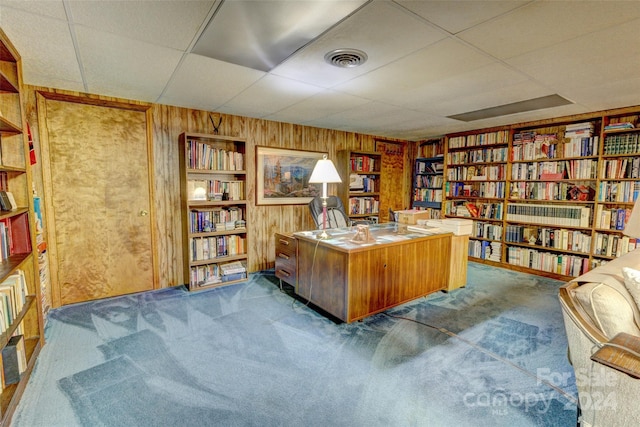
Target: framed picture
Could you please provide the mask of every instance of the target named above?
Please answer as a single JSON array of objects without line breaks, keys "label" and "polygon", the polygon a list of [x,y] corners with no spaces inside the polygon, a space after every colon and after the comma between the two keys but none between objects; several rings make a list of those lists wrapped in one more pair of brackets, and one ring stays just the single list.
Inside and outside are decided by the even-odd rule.
[{"label": "framed picture", "polygon": [[256,205],[308,204],[316,196],[321,194],[321,184],[312,184],[308,182],[317,160],[322,159],[326,152],[307,151],[257,146],[256,151]]}]

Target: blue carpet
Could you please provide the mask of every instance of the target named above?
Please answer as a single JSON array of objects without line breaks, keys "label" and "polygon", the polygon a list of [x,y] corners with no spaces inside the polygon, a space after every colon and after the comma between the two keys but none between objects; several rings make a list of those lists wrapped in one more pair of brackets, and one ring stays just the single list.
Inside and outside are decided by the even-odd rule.
[{"label": "blue carpet", "polygon": [[566,358],[566,338],[557,294],[561,281],[470,263],[467,287],[448,293],[438,293],[352,324],[336,324],[281,290],[271,270],[250,275],[250,282],[191,294],[180,287],[64,307],[51,312],[46,329],[47,341],[11,425],[16,426],[299,426],[574,426],[576,419],[576,393],[574,373]]}]

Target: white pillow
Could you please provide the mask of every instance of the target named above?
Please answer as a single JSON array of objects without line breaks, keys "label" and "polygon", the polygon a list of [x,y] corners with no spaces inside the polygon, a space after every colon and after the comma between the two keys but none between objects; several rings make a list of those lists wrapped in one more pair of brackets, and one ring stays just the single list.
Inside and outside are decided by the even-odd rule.
[{"label": "white pillow", "polygon": [[625,332],[632,335],[640,336],[640,330],[637,325],[634,316],[637,308],[632,305],[633,301],[630,297],[628,298],[623,294],[628,294],[624,286],[620,286],[621,290],[604,283],[590,282],[578,287],[575,291],[575,295],[578,301],[592,319],[595,324],[608,339],[612,339],[616,335],[621,332]]},{"label": "white pillow", "polygon": [[636,304],[636,306],[640,308],[640,271],[627,267],[623,267],[622,270],[624,281],[625,286],[631,295]]}]

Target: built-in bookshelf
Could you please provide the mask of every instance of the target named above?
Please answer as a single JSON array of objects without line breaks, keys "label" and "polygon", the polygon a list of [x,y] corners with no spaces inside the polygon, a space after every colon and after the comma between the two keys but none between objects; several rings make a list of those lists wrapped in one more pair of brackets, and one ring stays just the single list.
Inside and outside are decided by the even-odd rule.
[{"label": "built-in bookshelf", "polygon": [[0,260],[0,348],[2,355],[0,362],[2,377],[2,398],[0,402],[0,425],[8,425],[29,378],[40,350],[44,343],[43,320],[34,228],[31,167],[28,140],[25,136],[27,126],[21,100],[22,83],[21,60],[19,54],[4,33],[0,30]]},{"label": "built-in bookshelf", "polygon": [[504,203],[507,186],[508,147],[510,136],[509,129],[490,129],[479,133],[465,133],[448,136],[445,172],[444,210],[445,216],[475,218],[469,242],[470,257],[497,262],[502,258]]},{"label": "built-in bookshelf", "polygon": [[594,234],[591,267],[597,267],[636,248],[636,239],[622,234],[640,190],[640,123],[638,113],[625,113],[605,116],[603,121],[601,162],[598,175],[594,221]]},{"label": "built-in bookshelf", "polygon": [[372,219],[379,220],[381,177],[381,153],[374,152],[347,150],[342,150],[337,153],[337,167],[343,182],[339,187],[338,194],[342,201],[349,217],[353,220]]},{"label": "built-in bookshelf", "polygon": [[247,277],[248,230],[246,224],[247,217],[245,143],[243,139],[207,134],[183,133],[179,139],[180,150],[183,238],[183,251],[185,278],[189,290],[196,290],[245,281]]},{"label": "built-in bookshelf", "polygon": [[622,234],[624,227],[640,191],[640,106],[620,109],[462,133],[447,135],[443,212],[445,216],[472,218],[474,222],[468,253],[475,261],[507,266],[512,268],[560,278],[574,277],[636,248],[636,238]]},{"label": "built-in bookshelf", "polygon": [[427,211],[430,218],[437,219],[441,218],[442,206],[442,196],[444,180],[444,138],[435,138],[420,142],[417,146],[417,150],[413,173],[413,182],[411,208]]}]

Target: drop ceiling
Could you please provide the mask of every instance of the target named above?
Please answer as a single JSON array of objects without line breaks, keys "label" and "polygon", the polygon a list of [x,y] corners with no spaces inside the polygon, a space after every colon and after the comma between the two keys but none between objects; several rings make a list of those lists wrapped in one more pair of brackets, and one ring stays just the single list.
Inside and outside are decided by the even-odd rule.
[{"label": "drop ceiling", "polygon": [[[140,1],[30,1],[0,0],[0,25],[22,55],[24,82],[28,84],[265,119],[409,140],[419,140],[453,132],[640,104],[640,1],[508,1],[312,0]],[[268,67],[238,65],[230,60],[215,59],[202,46],[206,30],[235,27],[219,20],[228,5],[241,2],[256,8],[271,4],[274,11],[286,10],[287,3],[309,5],[308,21],[326,14],[315,7],[347,5],[346,17],[333,17],[335,24],[318,32]],[[556,95],[569,100],[569,104],[521,112],[506,111],[505,115],[468,121],[452,119],[461,114],[513,104],[530,105],[524,101]],[[364,50],[369,59],[359,67],[337,68],[324,61],[326,52],[343,48]],[[220,30],[214,40],[221,46],[235,46],[236,39]],[[266,21],[272,13],[258,14]]]}]

